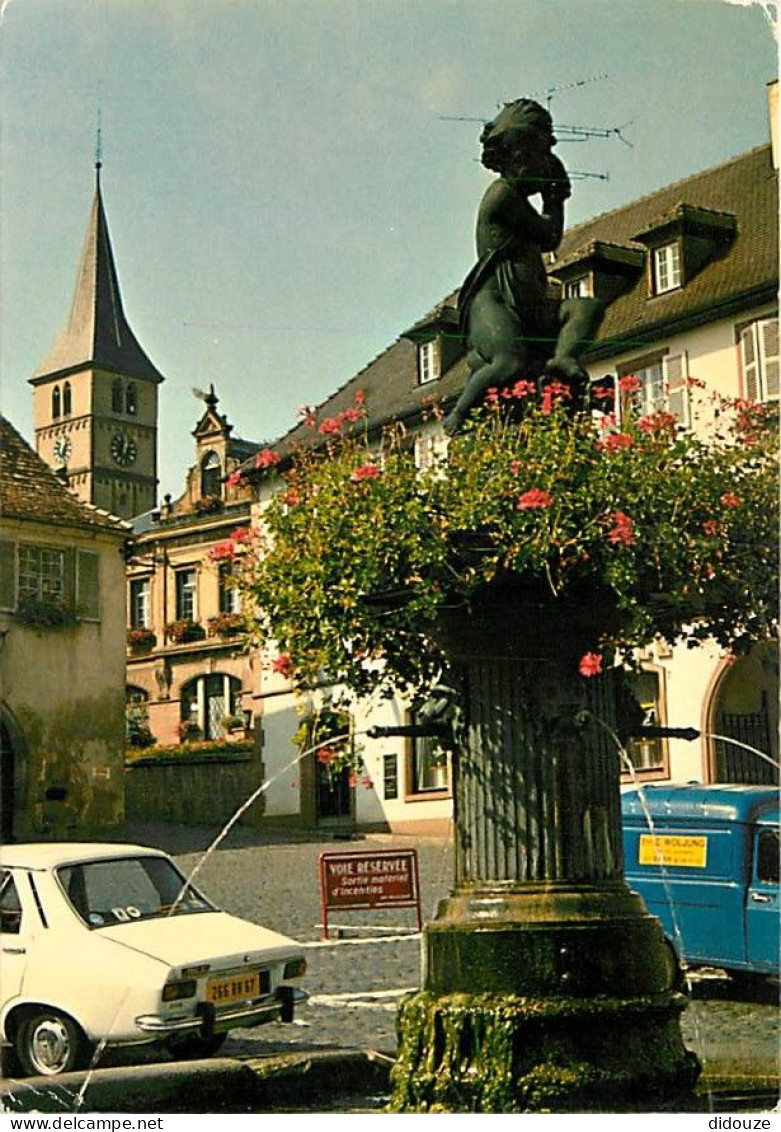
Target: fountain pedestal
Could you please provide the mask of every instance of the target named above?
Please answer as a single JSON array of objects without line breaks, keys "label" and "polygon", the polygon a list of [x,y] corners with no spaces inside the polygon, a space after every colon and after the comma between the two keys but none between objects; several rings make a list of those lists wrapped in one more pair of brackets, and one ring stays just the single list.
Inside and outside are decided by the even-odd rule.
[{"label": "fountain pedestal", "polygon": [[460,1112],[579,1111],[637,1102],[693,1087],[700,1067],[682,1043],[678,1018],[686,1002],[672,990],[676,968],[658,922],[623,881],[617,706],[618,684],[611,672],[588,680],[578,673],[578,659],[595,640],[612,608],[595,593],[566,604],[510,586],[486,591],[485,599],[443,619],[440,636],[459,680],[464,720],[454,756],[456,865],[454,888],[424,932],[424,990],[404,1000],[398,1014],[399,1051],[394,1073],[393,1111]]}]

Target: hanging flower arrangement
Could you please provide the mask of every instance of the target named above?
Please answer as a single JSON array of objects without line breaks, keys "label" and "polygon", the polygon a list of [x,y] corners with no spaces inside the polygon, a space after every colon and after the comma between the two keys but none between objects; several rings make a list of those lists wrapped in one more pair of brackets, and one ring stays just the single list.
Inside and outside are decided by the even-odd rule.
[{"label": "hanging flower arrangement", "polygon": [[285,474],[286,483],[264,511],[265,528],[254,553],[243,556],[239,577],[258,642],[275,640],[292,680],[300,686],[313,686],[322,676],[357,693],[420,694],[436,682],[445,663],[434,629],[443,610],[467,604],[508,576],[543,588],[554,600],[591,592],[608,593],[617,613],[606,632],[591,643],[580,672],[595,676],[611,649],[630,650],[660,637],[671,643],[682,638],[692,646],[713,638],[728,652],[740,652],[771,636],[776,619],[777,427],[773,408],[702,394],[703,436],[679,426],[673,414],[658,412],[617,423],[611,412],[570,411],[565,386],[536,398],[532,384],[520,380],[514,388],[494,393],[450,442],[447,456],[420,473],[400,427],[387,431],[378,445],[335,419],[334,428],[310,423],[325,441],[300,451]]}]

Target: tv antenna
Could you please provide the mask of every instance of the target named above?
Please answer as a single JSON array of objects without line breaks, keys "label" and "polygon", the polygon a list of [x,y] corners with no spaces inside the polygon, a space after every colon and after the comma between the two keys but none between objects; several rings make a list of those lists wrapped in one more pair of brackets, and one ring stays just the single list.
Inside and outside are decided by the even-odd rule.
[{"label": "tv antenna", "polygon": [[[633,149],[632,143],[622,134],[631,121],[620,126],[606,127],[569,125],[554,122],[553,127],[556,137],[563,142],[585,142],[592,138],[606,138],[616,137],[624,144]],[[593,82],[600,81],[608,77],[605,72],[569,83],[553,85],[543,90],[533,91],[529,97],[544,95],[549,113],[554,96],[561,91],[578,88]],[[595,179],[609,181],[609,174],[605,173],[568,170],[568,176],[573,179]],[[486,126],[491,118],[466,116],[443,116],[439,120],[478,123]],[[497,103],[497,109],[501,110],[503,103]]]}]

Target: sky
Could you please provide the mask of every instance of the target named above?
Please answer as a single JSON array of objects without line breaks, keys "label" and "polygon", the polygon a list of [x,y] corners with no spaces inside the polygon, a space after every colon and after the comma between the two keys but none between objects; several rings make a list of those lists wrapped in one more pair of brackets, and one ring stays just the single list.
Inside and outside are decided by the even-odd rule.
[{"label": "sky", "polygon": [[0,0],[0,409],[32,441],[32,390],[27,380],[48,352],[67,317],[93,192],[97,127],[100,120],[103,193],[126,315],[144,349],[161,372],[160,493],[180,494],[195,451],[191,431],[204,408],[191,392],[213,384],[237,436],[261,442],[281,435],[296,423],[301,405],[323,401],[461,282],[474,261],[474,214],[492,175],[479,164],[479,132],[503,102],[527,95],[549,105],[556,124],[591,128],[602,135],[556,148],[574,179],[566,223],[576,224],[768,141],[766,84],[777,76],[776,5],[745,0],[235,0]]}]

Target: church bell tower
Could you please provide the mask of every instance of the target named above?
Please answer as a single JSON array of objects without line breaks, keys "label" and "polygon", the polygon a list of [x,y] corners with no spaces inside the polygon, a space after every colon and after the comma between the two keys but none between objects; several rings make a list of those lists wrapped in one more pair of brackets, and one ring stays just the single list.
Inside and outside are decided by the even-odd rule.
[{"label": "church bell tower", "polygon": [[123,518],[130,518],[155,508],[157,493],[158,386],[164,380],[137,340],[125,316],[102,197],[100,160],[96,162],[96,184],[69,317],[53,347],[32,377],[36,452],[53,468],[58,469],[79,498]]}]

